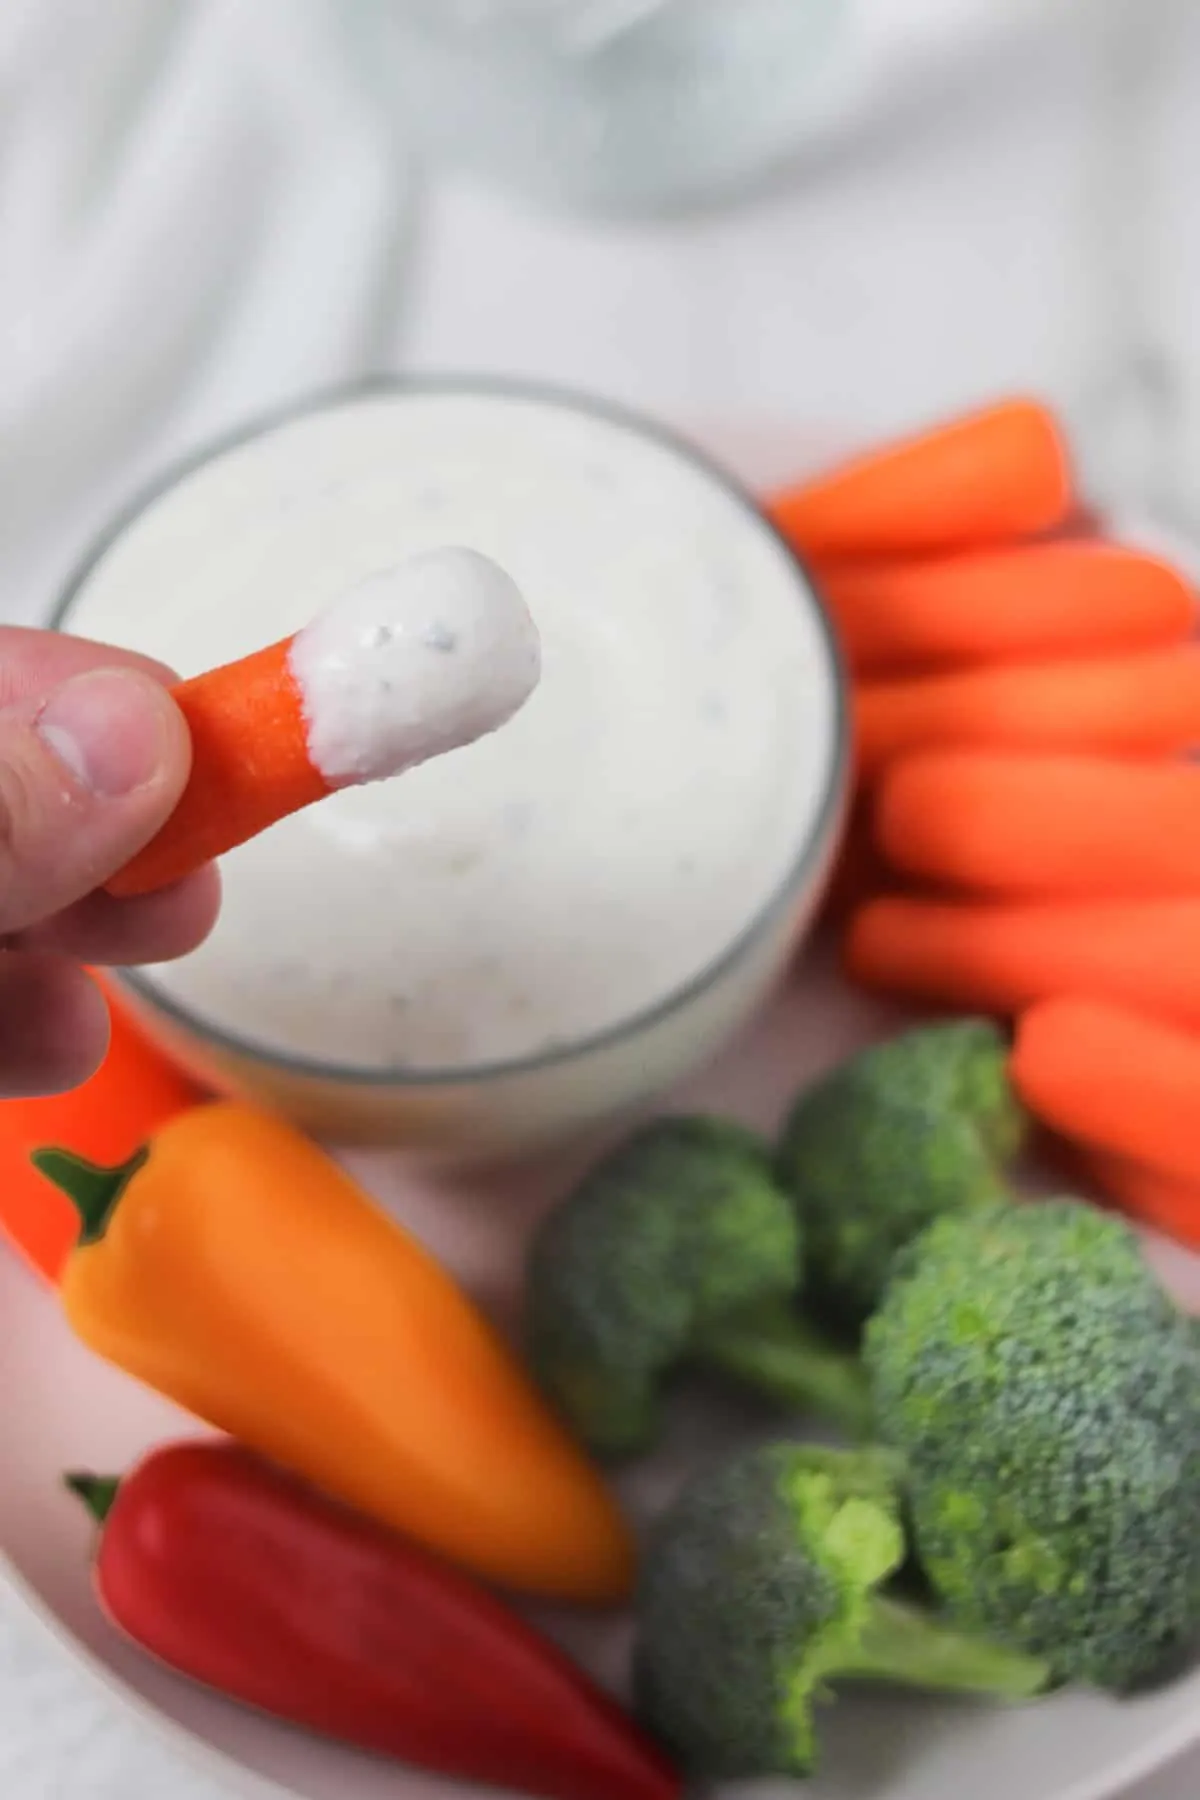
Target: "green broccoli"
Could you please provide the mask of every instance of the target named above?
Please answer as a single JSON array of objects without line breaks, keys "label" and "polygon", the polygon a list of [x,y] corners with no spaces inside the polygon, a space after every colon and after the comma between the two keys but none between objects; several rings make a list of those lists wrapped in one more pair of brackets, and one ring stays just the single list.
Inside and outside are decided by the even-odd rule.
[{"label": "green broccoli", "polygon": [[713,1321],[697,1334],[692,1347],[692,1362],[784,1407],[829,1425],[856,1442],[875,1436],[873,1404],[865,1369],[857,1351],[847,1350],[790,1304],[769,1301]]},{"label": "green broccoli", "polygon": [[1200,1350],[1193,1330],[1161,1289],[1129,1228],[1083,1203],[1068,1200],[995,1208],[938,1220],[898,1258],[884,1303],[867,1328],[864,1350],[881,1436],[906,1457],[915,1550],[934,1589],[956,1622],[1048,1659],[1057,1677],[1124,1691],[1153,1679],[1200,1630]]},{"label": "green broccoli", "polygon": [[1023,1145],[1027,1122],[1007,1079],[1005,1040],[990,1022],[970,1019],[917,1029],[862,1052],[799,1097],[785,1128],[777,1159],[777,1175],[794,1199],[805,1236],[808,1290],[816,1304],[851,1325],[859,1326],[880,1301],[894,1254],[937,1216],[995,1202],[1006,1195],[1005,1171]]},{"label": "green broccoli", "polygon": [[1044,1690],[1050,1675],[1042,1661],[948,1629],[926,1610],[876,1592],[906,1558],[892,1459],[879,1449],[840,1453],[780,1443],[748,1453],[690,1484],[650,1541],[638,1594],[634,1676],[637,1707],[646,1725],[696,1775],[714,1779],[811,1772],[816,1750],[813,1710],[833,1681],[857,1678],[1021,1700]]},{"label": "green broccoli", "polygon": [[[593,1452],[614,1459],[650,1448],[660,1428],[659,1394],[668,1375],[683,1363],[707,1361],[792,1403],[842,1411],[861,1424],[866,1408],[865,1380],[857,1363],[825,1347],[788,1315],[787,1301],[799,1285],[802,1259],[801,1236],[792,1206],[772,1178],[769,1149],[754,1134],[731,1122],[706,1118],[670,1118],[648,1125],[609,1156],[550,1214],[533,1244],[527,1268],[525,1338],[529,1366],[546,1394]],[[778,1366],[786,1360],[786,1387]]]}]

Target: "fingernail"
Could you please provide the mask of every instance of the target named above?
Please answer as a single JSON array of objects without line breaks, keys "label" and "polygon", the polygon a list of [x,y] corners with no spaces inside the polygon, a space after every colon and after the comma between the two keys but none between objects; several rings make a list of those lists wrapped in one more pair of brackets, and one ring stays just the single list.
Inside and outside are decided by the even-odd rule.
[{"label": "fingernail", "polygon": [[78,782],[102,798],[120,798],[148,785],[161,770],[166,746],[164,711],[154,703],[146,678],[117,670],[96,670],[70,679],[51,694],[36,719],[36,730]]}]

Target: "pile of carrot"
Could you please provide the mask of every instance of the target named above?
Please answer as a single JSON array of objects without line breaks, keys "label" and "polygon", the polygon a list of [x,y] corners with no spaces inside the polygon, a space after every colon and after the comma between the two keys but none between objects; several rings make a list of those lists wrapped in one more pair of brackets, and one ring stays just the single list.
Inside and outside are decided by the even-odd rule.
[{"label": "pile of carrot", "polygon": [[1075,1148],[1103,1194],[1132,1216],[1200,1248],[1200,967],[1200,664],[1196,596],[1188,579],[1161,558],[1107,539],[1087,523],[1062,428],[1046,406],[1016,398],[875,451],[766,502],[768,515],[810,565],[828,604],[851,673],[857,785],[851,824],[831,899],[850,976],[867,987],[936,1008],[993,1014],[1014,1021],[1013,1079],[1036,1117]]}]

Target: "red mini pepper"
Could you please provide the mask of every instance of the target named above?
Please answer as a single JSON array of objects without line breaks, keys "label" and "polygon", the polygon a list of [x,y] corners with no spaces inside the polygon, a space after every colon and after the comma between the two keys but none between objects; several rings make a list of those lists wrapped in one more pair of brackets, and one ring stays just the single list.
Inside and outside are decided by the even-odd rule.
[{"label": "red mini pepper", "polygon": [[430,1770],[557,1800],[679,1800],[681,1778],[617,1706],[558,1650],[472,1580],[226,1439],[175,1444],[152,1452],[121,1482],[77,1474],[67,1480],[103,1524],[94,1576],[100,1602],[112,1621],[141,1647],[185,1675],[285,1721]]}]

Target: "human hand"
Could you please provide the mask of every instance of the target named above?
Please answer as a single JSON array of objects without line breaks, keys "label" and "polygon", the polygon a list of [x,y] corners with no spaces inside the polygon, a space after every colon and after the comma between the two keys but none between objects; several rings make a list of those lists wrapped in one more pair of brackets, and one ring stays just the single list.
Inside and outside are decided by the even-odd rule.
[{"label": "human hand", "polygon": [[202,941],[214,923],[220,898],[216,872],[211,867],[162,892],[119,901],[99,889],[160,827],[173,809],[189,776],[191,749],[185,721],[166,690],[171,672],[143,657],[50,632],[0,627],[0,1096],[61,1091],[87,1079],[103,1058],[109,1033],[105,999],[80,965],[154,962],[182,955]]}]

